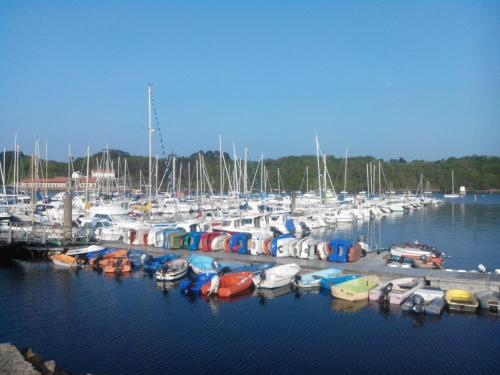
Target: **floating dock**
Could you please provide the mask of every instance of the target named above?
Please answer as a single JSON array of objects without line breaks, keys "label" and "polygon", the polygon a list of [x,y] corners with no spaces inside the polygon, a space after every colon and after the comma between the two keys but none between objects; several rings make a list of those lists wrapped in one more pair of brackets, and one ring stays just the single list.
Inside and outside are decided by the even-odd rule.
[{"label": "floating dock", "polygon": [[127,245],[120,242],[105,242],[101,245],[108,247],[140,249],[154,256],[174,253],[184,257],[188,257],[193,254],[202,254],[210,256],[219,261],[249,263],[261,263],[273,261],[279,264],[298,263],[304,271],[313,271],[328,268],[337,268],[342,269],[344,274],[376,275],[383,281],[405,277],[420,277],[425,279],[427,285],[444,289],[467,289],[473,292],[484,290],[500,291],[500,274],[490,273],[449,271],[434,269],[400,268],[387,267],[385,258],[387,252],[376,253],[376,252],[369,253],[358,261],[353,263],[337,263],[320,260],[312,260],[287,257],[280,258],[261,255],[230,253],[220,251],[216,252],[190,251],[183,249],[177,249],[173,250],[148,246],[134,245]]}]

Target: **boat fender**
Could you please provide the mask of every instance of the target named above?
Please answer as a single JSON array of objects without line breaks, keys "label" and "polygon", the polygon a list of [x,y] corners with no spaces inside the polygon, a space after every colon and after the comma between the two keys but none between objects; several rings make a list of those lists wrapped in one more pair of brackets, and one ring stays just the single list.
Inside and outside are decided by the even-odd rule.
[{"label": "boat fender", "polygon": [[231,250],[229,245],[230,239],[232,237],[227,237],[224,241],[223,246],[225,251],[229,253]]}]

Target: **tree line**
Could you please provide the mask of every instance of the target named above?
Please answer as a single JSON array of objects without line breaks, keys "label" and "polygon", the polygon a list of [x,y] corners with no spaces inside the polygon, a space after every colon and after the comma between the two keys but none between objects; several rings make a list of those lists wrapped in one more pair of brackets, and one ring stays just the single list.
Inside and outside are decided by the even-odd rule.
[{"label": "tree line", "polygon": [[[345,159],[328,156],[326,160],[327,170],[337,192],[344,189],[344,180],[347,192],[367,191],[367,164],[372,163],[376,172],[375,183],[377,192],[379,182],[378,171],[380,162],[382,190],[415,191],[423,178],[423,188],[435,191],[448,192],[452,190],[451,174],[454,170],[455,192],[462,184],[469,191],[500,190],[500,157],[474,155],[433,161],[414,160],[408,162],[402,158],[388,160],[378,159],[371,156],[349,157],[347,165],[347,179],[345,180]],[[264,159],[267,191],[278,189],[278,169],[280,177],[280,189],[288,191],[306,190],[307,185],[311,191],[318,188],[317,158],[313,155],[279,157],[275,159]],[[147,180],[149,166],[147,157],[134,155],[118,150],[110,150],[96,153],[90,157],[90,170],[106,167],[105,162],[123,177],[125,159],[127,164],[127,184],[138,189],[140,173]],[[190,173],[192,190],[196,185],[196,163],[202,158],[206,174],[214,191],[220,191],[219,151],[201,151],[188,156],[176,156],[175,166],[176,186],[180,186],[184,191],[188,186],[188,164]],[[253,191],[261,190],[261,183],[259,161],[247,161],[248,188],[254,180]],[[172,181],[172,154],[158,161],[158,181],[166,174],[161,190],[165,191],[166,181]],[[48,161],[48,177],[68,176],[68,162]],[[20,153],[19,160],[19,175],[21,179],[31,177],[32,160],[31,156]],[[13,182],[13,152],[8,150],[5,154],[5,169],[4,174],[7,185]],[[78,157],[72,160],[72,171],[79,171],[85,176],[87,157]],[[227,169],[232,179],[234,162],[229,154],[223,153]],[[45,177],[45,161],[40,159],[39,177]],[[238,173],[243,172],[243,161],[238,164]],[[0,162],[3,168],[4,153],[0,153]],[[225,176],[224,190],[228,189],[227,176]],[[323,160],[320,161],[321,173],[323,174]]]}]

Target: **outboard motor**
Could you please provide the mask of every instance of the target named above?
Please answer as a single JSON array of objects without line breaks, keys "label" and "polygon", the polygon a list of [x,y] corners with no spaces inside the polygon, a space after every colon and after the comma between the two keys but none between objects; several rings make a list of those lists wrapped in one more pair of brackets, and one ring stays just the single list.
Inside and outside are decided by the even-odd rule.
[{"label": "outboard motor", "polygon": [[417,294],[415,294],[413,298],[414,304],[412,310],[414,313],[419,314],[423,314],[425,310],[424,305],[424,301],[423,297]]},{"label": "outboard motor", "polygon": [[294,277],[292,284],[292,287],[297,286],[300,281],[301,281],[302,277],[298,272]]},{"label": "outboard motor", "polygon": [[257,287],[258,288],[259,288],[261,283],[266,279],[266,272],[264,271],[260,271],[262,272],[256,273],[257,274],[255,275],[259,277],[259,281]]},{"label": "outboard motor", "polygon": [[283,233],[275,227],[273,226],[271,226],[270,229],[273,233],[274,238],[278,237],[282,235],[283,235]]},{"label": "outboard motor", "polygon": [[379,302],[380,304],[384,304],[388,303],[389,299],[389,294],[392,290],[393,289],[393,285],[392,283],[388,283],[382,290],[379,298]]},{"label": "outboard motor", "polygon": [[309,236],[311,234],[311,230],[310,229],[304,222],[300,222],[300,225],[302,229],[302,238]]}]

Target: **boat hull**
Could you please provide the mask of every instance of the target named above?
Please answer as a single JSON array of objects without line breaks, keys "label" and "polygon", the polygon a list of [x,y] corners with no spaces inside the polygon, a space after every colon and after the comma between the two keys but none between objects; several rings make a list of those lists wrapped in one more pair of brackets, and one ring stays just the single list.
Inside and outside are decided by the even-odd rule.
[{"label": "boat hull", "polygon": [[368,295],[370,290],[378,285],[379,281],[378,277],[374,276],[365,276],[360,278],[345,282],[335,286],[335,285],[331,287],[331,292],[334,297],[350,301],[357,301],[361,300],[368,299]]}]

